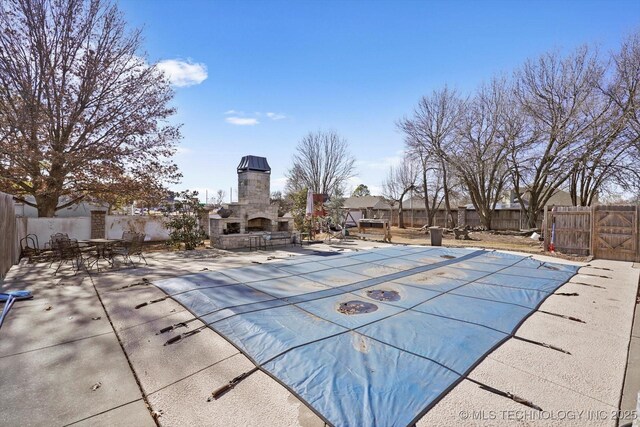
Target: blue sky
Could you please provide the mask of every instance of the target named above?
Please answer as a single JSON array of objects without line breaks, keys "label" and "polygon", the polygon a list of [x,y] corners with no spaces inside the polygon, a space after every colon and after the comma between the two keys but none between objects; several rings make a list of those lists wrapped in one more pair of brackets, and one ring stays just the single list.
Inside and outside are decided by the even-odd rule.
[{"label": "blue sky", "polygon": [[266,156],[272,168],[272,190],[282,190],[296,144],[308,131],[335,130],[348,141],[356,160],[358,175],[349,182],[351,188],[362,182],[377,193],[390,165],[399,162],[404,138],[396,129],[395,121],[410,113],[420,97],[447,84],[466,94],[497,73],[509,74],[525,60],[554,49],[569,50],[587,42],[598,45],[604,55],[617,48],[624,37],[640,27],[640,1],[267,1],[119,0],[119,5],[131,26],[143,27],[144,45],[150,63],[160,62],[175,82],[177,117],[184,135],[176,160],[185,177],[175,189],[198,189],[203,196],[208,188],[210,198],[216,189],[236,192],[236,167],[243,154]]}]

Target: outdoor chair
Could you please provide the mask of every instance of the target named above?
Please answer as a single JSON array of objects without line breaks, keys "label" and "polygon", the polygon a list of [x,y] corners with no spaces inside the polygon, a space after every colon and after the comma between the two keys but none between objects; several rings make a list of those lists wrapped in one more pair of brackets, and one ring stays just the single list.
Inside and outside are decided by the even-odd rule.
[{"label": "outdoor chair", "polygon": [[121,240],[124,241],[130,242],[131,241],[139,234],[135,232],[124,231],[122,234]]},{"label": "outdoor chair", "polygon": [[137,256],[139,261],[144,259],[145,265],[148,265],[147,261],[142,252],[142,246],[146,235],[141,233],[128,233],[126,240],[125,237],[126,231],[123,235],[123,241],[118,246],[114,246],[112,250],[112,258],[114,259],[119,256],[123,257],[123,261],[134,266],[136,265],[131,258],[133,256]]},{"label": "outdoor chair", "polygon": [[63,264],[70,262],[75,271],[75,275],[82,268],[84,267],[84,258],[78,242],[75,240],[68,239],[70,240],[59,240],[54,243],[54,251],[57,252],[57,256],[59,260],[59,265],[54,273],[54,277],[58,272]]},{"label": "outdoor chair", "polygon": [[119,242],[115,243],[113,246],[109,247],[109,255],[114,261],[117,256],[122,256],[124,262],[129,262],[128,255],[129,249],[133,240],[137,238],[137,233],[135,232],[124,231]]},{"label": "outdoor chair", "polygon": [[56,233],[52,235],[51,234],[49,243],[53,248],[53,244],[59,241],[66,241],[70,240],[68,234],[64,233]]},{"label": "outdoor chair", "polygon": [[59,247],[62,242],[70,242],[69,236],[65,233],[56,233],[52,235],[51,234],[49,242],[45,244],[45,248],[52,251],[51,261],[49,265],[49,269],[53,264],[53,263],[57,261],[61,261]]},{"label": "outdoor chair", "polygon": [[33,234],[28,234],[20,240],[20,244],[21,250],[20,258],[27,257],[29,262],[32,262],[33,258],[40,255],[39,243],[37,235]]},{"label": "outdoor chair", "polygon": [[128,255],[124,255],[127,253],[132,241],[137,238],[138,233],[129,231],[124,231],[121,238],[119,242],[112,246],[108,247],[109,253],[109,257],[113,259],[119,255],[123,257],[123,260],[127,261]]}]

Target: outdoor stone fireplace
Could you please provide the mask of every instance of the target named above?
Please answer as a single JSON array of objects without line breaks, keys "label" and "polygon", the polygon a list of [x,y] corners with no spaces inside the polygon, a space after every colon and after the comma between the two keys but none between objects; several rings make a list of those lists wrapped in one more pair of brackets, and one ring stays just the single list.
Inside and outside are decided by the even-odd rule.
[{"label": "outdoor stone fireplace", "polygon": [[228,204],[222,211],[224,215],[216,214],[210,216],[210,230],[212,243],[217,247],[228,249],[252,246],[256,244],[255,240],[262,235],[268,235],[272,233],[293,232],[293,219],[289,217],[278,217],[278,206],[270,203],[270,185],[271,169],[266,158],[249,155],[242,158],[237,168],[238,180],[238,202]]}]

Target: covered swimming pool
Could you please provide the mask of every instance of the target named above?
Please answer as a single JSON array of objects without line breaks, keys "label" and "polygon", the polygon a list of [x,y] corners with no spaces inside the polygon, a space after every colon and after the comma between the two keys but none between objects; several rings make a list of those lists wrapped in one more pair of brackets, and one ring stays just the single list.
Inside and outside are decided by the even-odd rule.
[{"label": "covered swimming pool", "polygon": [[529,257],[482,250],[402,246],[363,251],[300,256],[253,266],[197,273],[159,281],[155,284],[244,353],[258,367],[289,389],[328,423],[334,425],[412,425],[462,379],[490,352],[512,336],[522,322],[551,294],[575,274],[578,267],[537,261]]}]

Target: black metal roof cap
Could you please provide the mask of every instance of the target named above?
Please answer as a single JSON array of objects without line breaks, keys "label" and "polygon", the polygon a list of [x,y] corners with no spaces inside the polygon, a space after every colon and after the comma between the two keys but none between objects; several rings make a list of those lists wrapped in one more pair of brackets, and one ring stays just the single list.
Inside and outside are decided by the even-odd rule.
[{"label": "black metal roof cap", "polygon": [[237,172],[250,171],[258,171],[270,173],[271,169],[265,157],[260,157],[251,155],[243,156],[237,168]]}]

